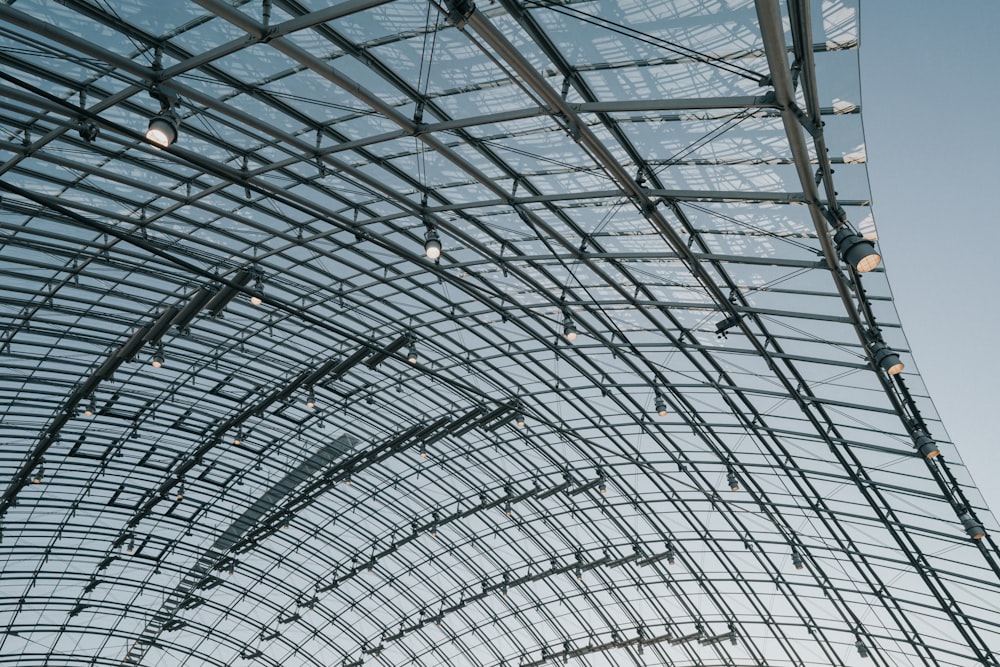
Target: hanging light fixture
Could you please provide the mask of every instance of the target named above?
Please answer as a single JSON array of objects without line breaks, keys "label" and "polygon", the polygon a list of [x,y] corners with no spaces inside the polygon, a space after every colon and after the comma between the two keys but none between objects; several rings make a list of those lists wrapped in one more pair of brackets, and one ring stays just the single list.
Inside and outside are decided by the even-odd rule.
[{"label": "hanging light fixture", "polygon": [[675,565],[675,555],[674,550],[671,543],[668,542],[666,545],[667,549],[667,553],[666,557],[669,565]]},{"label": "hanging light fixture", "polygon": [[563,329],[563,334],[567,341],[572,342],[576,340],[578,333],[573,317],[568,309],[564,310]]},{"label": "hanging light fixture", "polygon": [[237,429],[236,435],[233,438],[233,444],[238,446],[242,444],[243,436],[242,429]]},{"label": "hanging light fixture", "polygon": [[740,481],[734,469],[730,468],[727,475],[727,481],[731,490],[735,492],[740,490]]},{"label": "hanging light fixture", "polygon": [[156,368],[162,368],[165,362],[165,359],[162,346],[159,346],[153,356],[151,361],[151,365]]},{"label": "hanging light fixture", "polygon": [[184,482],[182,478],[179,482],[178,490],[176,496],[177,501],[183,500],[185,495],[184,490]]},{"label": "hanging light fixture", "polygon": [[407,357],[407,361],[411,364],[415,364],[418,359],[418,355],[416,349],[416,344],[415,339],[411,337],[408,350]]},{"label": "hanging light fixture", "polygon": [[607,491],[606,479],[602,471],[600,477],[598,487],[599,492],[602,496],[606,495]]},{"label": "hanging light fixture", "polygon": [[518,428],[524,428],[526,424],[525,418],[523,412],[519,411],[516,415],[515,419],[515,423]]},{"label": "hanging light fixture", "polygon": [[848,225],[843,225],[834,236],[834,241],[837,247],[838,253],[845,263],[849,264],[861,273],[873,270],[880,264],[881,258],[877,252],[873,243],[851,229]]},{"label": "hanging light fixture", "polygon": [[150,91],[150,95],[159,102],[161,107],[159,112],[150,118],[145,136],[147,140],[156,148],[165,148],[175,143],[179,135],[180,118],[175,109],[179,102],[177,95],[169,88],[165,86],[157,86]]},{"label": "hanging light fixture", "polygon": [[310,387],[308,394],[306,402],[306,407],[311,410],[315,408],[316,403],[315,399],[314,390]]},{"label": "hanging light fixture", "polygon": [[254,306],[260,306],[263,302],[264,294],[262,280],[259,273],[250,295],[250,303]]},{"label": "hanging light fixture", "polygon": [[866,659],[870,657],[869,651],[865,645],[860,638],[858,638],[855,645],[859,654],[859,658]]},{"label": "hanging light fixture", "polygon": [[667,409],[664,397],[658,392],[656,392],[655,399],[655,410],[658,416],[665,417],[667,413]]},{"label": "hanging light fixture", "polygon": [[95,398],[92,395],[89,400],[88,404],[84,411],[84,415],[88,417],[93,417],[97,410]]},{"label": "hanging light fixture", "polygon": [[40,484],[44,475],[44,459],[39,464],[39,465],[32,477],[32,484]]},{"label": "hanging light fixture", "polygon": [[885,371],[888,375],[898,375],[905,367],[901,361],[899,355],[895,352],[886,344],[880,341],[875,341],[870,346],[872,355],[875,363]]},{"label": "hanging light fixture", "polygon": [[439,234],[434,226],[428,224],[425,236],[424,248],[425,254],[429,259],[437,261],[442,256],[442,246]]},{"label": "hanging light fixture", "polygon": [[800,554],[797,550],[793,549],[792,552],[792,561],[794,566],[796,570],[802,570],[804,567],[804,562]]}]

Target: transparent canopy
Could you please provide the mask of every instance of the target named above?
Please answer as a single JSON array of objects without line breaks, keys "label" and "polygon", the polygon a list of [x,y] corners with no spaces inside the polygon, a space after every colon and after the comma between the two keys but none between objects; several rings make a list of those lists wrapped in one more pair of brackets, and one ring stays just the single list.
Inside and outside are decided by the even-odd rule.
[{"label": "transparent canopy", "polygon": [[546,664],[714,666],[885,665],[996,665],[1000,642],[999,533],[913,366],[877,249],[861,120],[857,2],[570,0],[414,0],[125,2],[22,0],[0,4],[0,384],[2,487],[0,502],[0,664],[36,665],[509,667]]}]

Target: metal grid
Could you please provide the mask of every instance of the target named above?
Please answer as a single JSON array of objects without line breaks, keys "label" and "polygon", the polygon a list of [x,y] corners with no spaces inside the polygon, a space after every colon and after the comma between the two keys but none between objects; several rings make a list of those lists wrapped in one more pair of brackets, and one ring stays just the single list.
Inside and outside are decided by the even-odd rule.
[{"label": "metal grid", "polygon": [[[873,339],[908,357],[884,272],[859,273],[837,257],[832,233],[846,224],[873,240],[857,74],[856,2],[655,2],[349,0],[330,6],[310,1],[160,3],[23,0],[0,5],[0,273],[4,489],[0,505],[0,662],[5,664],[366,665],[767,665],[996,665],[1000,634],[997,528],[914,373],[886,376],[873,353]],[[146,124],[165,104],[180,117],[179,140],[162,151],[145,139]],[[424,257],[424,235],[433,228],[443,243],[439,262]],[[943,455],[927,459],[915,449],[930,432]]]}]

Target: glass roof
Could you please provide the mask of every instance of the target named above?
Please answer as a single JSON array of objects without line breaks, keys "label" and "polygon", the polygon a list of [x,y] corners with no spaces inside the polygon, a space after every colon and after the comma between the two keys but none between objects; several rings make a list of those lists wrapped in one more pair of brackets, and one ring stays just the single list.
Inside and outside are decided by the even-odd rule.
[{"label": "glass roof", "polygon": [[[857,2],[523,0],[164,2],[22,0],[0,5],[0,332],[3,494],[0,498],[0,663],[24,665],[365,666],[715,665],[996,665],[1000,641],[1000,530],[941,424],[918,374],[883,370],[911,359],[883,268],[861,273],[851,252],[875,252],[857,63]],[[178,138],[163,149],[145,138],[152,118]],[[435,234],[443,250],[436,261],[424,254]]]}]

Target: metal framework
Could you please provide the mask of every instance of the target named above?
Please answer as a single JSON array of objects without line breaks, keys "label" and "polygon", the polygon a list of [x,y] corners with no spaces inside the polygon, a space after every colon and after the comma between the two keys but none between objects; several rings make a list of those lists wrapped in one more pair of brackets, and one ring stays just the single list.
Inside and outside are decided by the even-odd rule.
[{"label": "metal framework", "polygon": [[[0,395],[3,475],[0,502],[0,665],[411,666],[523,667],[549,664],[702,666],[997,665],[1000,646],[1000,561],[995,524],[915,373],[882,370],[907,348],[882,268],[862,274],[844,260],[840,231],[873,240],[857,77],[857,2],[753,1],[414,0],[125,2],[118,0],[22,0],[0,4]],[[152,119],[166,148],[146,138]],[[441,258],[424,256],[437,238]]]}]

